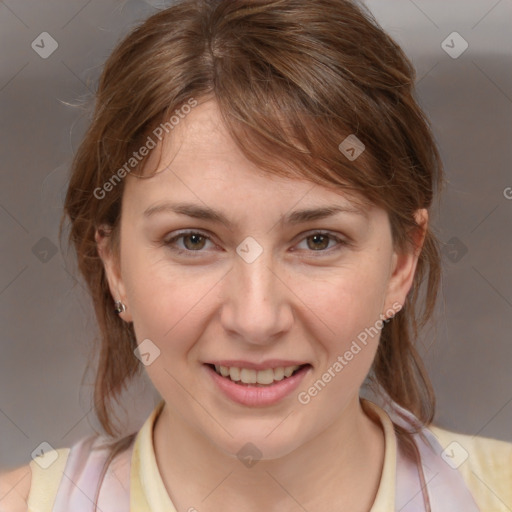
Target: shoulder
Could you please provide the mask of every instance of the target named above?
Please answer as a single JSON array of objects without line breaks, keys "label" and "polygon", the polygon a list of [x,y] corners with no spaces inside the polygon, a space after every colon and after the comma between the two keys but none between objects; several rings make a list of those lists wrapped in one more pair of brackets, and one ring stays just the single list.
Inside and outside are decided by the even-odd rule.
[{"label": "shoulder", "polygon": [[442,457],[449,466],[460,472],[478,504],[482,510],[502,510],[507,511],[512,510],[512,443],[500,440],[478,436],[473,436],[454,432],[431,425],[427,428],[435,435],[443,449]]},{"label": "shoulder", "polygon": [[[130,475],[131,449],[135,433],[114,442],[101,435],[94,435],[82,438],[70,447],[49,450],[37,456],[26,465],[12,470],[0,472],[0,512],[51,512],[58,497],[63,500],[76,499],[72,489],[78,483],[85,496],[94,494],[99,483],[105,463],[109,463],[110,475],[107,471],[108,486],[111,495],[123,495],[126,491],[122,482],[129,482]],[[62,481],[65,469],[67,478]],[[118,481],[120,475],[122,480]]]},{"label": "shoulder", "polygon": [[41,512],[50,511],[58,489],[69,452],[70,448],[62,448],[50,451],[36,457],[27,464],[18,468],[0,473],[0,512],[24,512],[31,511],[35,508]]},{"label": "shoulder", "polygon": [[28,497],[31,485],[31,471],[30,464],[25,465],[8,471],[0,472],[0,512],[26,512]]}]

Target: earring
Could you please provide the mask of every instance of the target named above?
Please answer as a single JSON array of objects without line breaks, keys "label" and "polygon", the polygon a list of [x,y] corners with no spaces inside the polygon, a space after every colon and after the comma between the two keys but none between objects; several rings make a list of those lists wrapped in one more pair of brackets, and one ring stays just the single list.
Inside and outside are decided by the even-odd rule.
[{"label": "earring", "polygon": [[115,301],[115,307],[114,309],[117,314],[124,313],[122,312],[126,311],[126,306],[120,301]]},{"label": "earring", "polygon": [[394,313],[390,316],[388,316],[384,314],[381,315],[382,319],[384,323],[388,323],[389,322],[394,318],[395,314]]}]

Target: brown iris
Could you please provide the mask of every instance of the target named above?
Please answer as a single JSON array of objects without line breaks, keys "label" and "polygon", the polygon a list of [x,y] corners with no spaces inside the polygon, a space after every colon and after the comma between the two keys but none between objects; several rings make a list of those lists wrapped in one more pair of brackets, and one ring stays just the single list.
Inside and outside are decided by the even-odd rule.
[{"label": "brown iris", "polygon": [[[307,238],[308,242],[308,248],[315,250],[321,249],[325,249],[328,245],[329,241],[329,237],[327,235],[317,234],[311,236]],[[315,244],[319,242],[321,242],[321,246],[317,245],[312,247],[309,242],[309,241],[313,239]]]},{"label": "brown iris", "polygon": [[[202,249],[204,246],[206,239],[205,237],[199,234],[186,234],[188,235],[183,235],[183,241],[184,245],[187,249],[192,250]],[[190,244],[187,243],[187,240],[192,240],[192,243]]]}]

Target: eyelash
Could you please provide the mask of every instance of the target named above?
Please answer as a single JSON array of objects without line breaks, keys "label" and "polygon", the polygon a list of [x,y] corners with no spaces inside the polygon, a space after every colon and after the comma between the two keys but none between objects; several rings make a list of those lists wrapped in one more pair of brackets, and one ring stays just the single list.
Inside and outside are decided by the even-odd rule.
[{"label": "eyelash", "polygon": [[[179,249],[173,246],[176,241],[190,235],[198,235],[207,240],[213,243],[211,237],[204,233],[199,231],[184,231],[177,234],[171,238],[163,241],[163,245],[180,255],[185,253],[188,256],[196,257],[195,252],[197,256],[206,251],[200,250]],[[345,246],[349,246],[350,242],[344,240],[329,232],[318,230],[319,231],[314,231],[301,239],[299,243],[307,239],[316,235],[327,236],[333,241],[337,242],[337,246],[329,249],[311,250],[307,250],[307,252],[314,253],[320,253],[319,255],[331,254],[334,252],[339,250]]]}]

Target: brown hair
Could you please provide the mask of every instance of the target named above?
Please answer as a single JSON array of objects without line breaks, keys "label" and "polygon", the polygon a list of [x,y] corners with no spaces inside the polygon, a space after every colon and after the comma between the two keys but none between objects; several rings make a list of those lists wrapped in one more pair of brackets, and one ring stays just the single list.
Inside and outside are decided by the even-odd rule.
[{"label": "brown hair", "polygon": [[[119,257],[118,232],[123,185],[123,179],[100,198],[97,193],[163,123],[192,98],[200,102],[212,97],[217,101],[226,126],[243,153],[265,172],[306,179],[351,193],[388,211],[395,247],[406,249],[418,227],[412,214],[418,209],[430,207],[443,182],[441,161],[427,120],[414,97],[415,69],[398,45],[386,34],[363,5],[344,0],[184,0],[150,17],[121,41],[109,57],[100,80],[92,122],[74,158],[64,209],[70,220],[69,239],[76,249],[79,269],[90,289],[100,330],[100,352],[94,392],[94,409],[105,432],[114,437],[117,432],[111,420],[111,399],[117,399],[130,378],[141,371],[141,365],[133,353],[136,343],[132,324],[125,323],[113,310],[113,301],[95,242],[95,230],[108,224],[113,249]],[[432,422],[435,396],[414,343],[420,330],[433,315],[440,276],[439,243],[429,226],[420,255],[413,284],[403,308],[383,327],[371,377],[395,402],[414,413],[424,425]],[[366,146],[364,152],[352,162],[338,147],[352,133]],[[419,294],[421,282],[426,281],[424,304],[420,309]],[[133,170],[143,170],[146,157]]]}]

